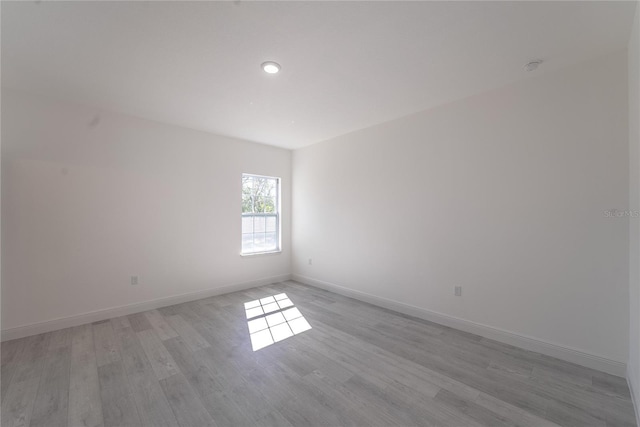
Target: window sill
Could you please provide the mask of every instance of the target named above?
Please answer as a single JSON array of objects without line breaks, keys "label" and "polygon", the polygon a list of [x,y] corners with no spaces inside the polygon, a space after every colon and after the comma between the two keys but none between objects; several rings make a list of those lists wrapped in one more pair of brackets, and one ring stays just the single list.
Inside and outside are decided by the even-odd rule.
[{"label": "window sill", "polygon": [[240,256],[245,257],[252,257],[258,255],[278,255],[282,253],[282,250],[275,250],[273,251],[262,252],[246,253],[241,253]]}]

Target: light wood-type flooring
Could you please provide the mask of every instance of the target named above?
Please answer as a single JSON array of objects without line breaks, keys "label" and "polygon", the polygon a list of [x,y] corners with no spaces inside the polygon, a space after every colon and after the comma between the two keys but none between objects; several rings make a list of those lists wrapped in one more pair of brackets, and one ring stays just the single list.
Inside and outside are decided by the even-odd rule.
[{"label": "light wood-type flooring", "polygon": [[[2,343],[1,352],[2,426],[158,426],[433,426],[631,426],[636,424],[627,384],[624,379],[407,316],[294,282],[284,282]],[[284,292],[313,328],[253,352],[244,303]],[[283,333],[274,327],[272,336]]]}]

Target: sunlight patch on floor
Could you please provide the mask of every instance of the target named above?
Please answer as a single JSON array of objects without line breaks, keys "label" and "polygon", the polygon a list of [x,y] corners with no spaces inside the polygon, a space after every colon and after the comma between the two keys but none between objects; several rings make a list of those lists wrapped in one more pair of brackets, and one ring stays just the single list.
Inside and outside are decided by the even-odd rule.
[{"label": "sunlight patch on floor", "polygon": [[280,294],[244,303],[244,304],[253,351],[257,351],[274,343],[311,329],[311,326],[300,312],[294,305],[285,293]]}]

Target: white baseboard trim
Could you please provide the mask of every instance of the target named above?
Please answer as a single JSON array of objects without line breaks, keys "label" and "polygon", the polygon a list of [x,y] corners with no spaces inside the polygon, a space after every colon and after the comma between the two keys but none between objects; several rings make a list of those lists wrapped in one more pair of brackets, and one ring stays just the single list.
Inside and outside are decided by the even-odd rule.
[{"label": "white baseboard trim", "polygon": [[288,274],[233,284],[215,288],[165,297],[143,302],[98,310],[90,312],[7,329],[1,331],[1,341],[6,341],[52,331],[94,322],[168,306],[238,291],[279,282],[290,280],[292,275]]},{"label": "white baseboard trim", "polygon": [[635,382],[632,379],[637,377],[634,374],[634,370],[631,364],[627,364],[626,379],[630,391],[631,399],[633,404],[636,421],[636,425],[640,427],[640,416],[637,398],[637,391],[634,386]]},{"label": "white baseboard trim", "polygon": [[301,283],[316,287],[415,317],[474,334],[510,345],[553,357],[621,377],[625,377],[626,371],[626,364],[621,362],[584,352],[580,350],[544,341],[531,337],[452,316],[381,297],[297,274],[292,274],[292,279]]}]

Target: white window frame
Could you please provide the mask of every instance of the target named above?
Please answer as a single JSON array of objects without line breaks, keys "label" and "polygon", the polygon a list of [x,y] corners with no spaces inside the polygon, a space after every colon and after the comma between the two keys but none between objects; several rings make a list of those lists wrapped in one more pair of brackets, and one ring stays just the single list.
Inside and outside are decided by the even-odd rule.
[{"label": "white window frame", "polygon": [[[240,246],[241,244],[240,256],[250,256],[270,254],[277,254],[282,252],[281,245],[281,178],[279,177],[262,175],[250,173],[242,173],[241,180],[241,198],[242,196],[242,178],[249,177],[272,179],[276,180],[276,196],[275,204],[276,210],[275,214],[276,224],[276,248],[271,250],[250,252],[244,252],[242,242],[243,235],[242,230],[242,219],[246,216],[260,216],[260,214],[256,215],[255,213],[248,215],[242,212],[242,198],[240,207],[241,215],[241,231],[240,235],[241,239]],[[273,216],[273,214],[263,214],[263,216]]]}]

